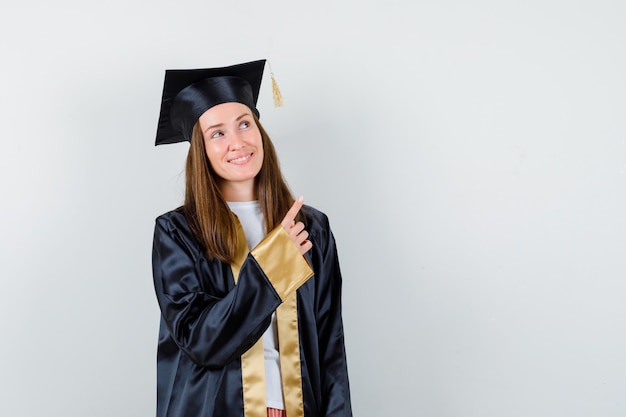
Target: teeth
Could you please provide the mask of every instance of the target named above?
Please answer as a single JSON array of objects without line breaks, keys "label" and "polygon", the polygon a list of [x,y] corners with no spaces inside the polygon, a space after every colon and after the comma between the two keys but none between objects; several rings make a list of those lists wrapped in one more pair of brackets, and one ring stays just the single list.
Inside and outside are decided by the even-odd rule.
[{"label": "teeth", "polygon": [[250,158],[250,155],[247,155],[242,157],[230,160],[231,163],[235,163],[242,162]]}]

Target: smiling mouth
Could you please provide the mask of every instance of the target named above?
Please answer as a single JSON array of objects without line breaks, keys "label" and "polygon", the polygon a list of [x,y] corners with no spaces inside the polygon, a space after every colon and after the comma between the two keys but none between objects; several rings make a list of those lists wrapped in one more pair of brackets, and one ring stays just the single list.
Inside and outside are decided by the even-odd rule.
[{"label": "smiling mouth", "polygon": [[241,164],[246,162],[251,158],[252,154],[250,154],[234,159],[228,161],[228,162],[234,164]]}]

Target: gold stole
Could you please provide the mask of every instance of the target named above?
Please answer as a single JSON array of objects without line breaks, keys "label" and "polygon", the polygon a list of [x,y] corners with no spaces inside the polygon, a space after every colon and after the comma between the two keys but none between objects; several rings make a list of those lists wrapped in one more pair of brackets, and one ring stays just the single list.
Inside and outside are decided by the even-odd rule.
[{"label": "gold stole", "polygon": [[[296,290],[314,274],[304,257],[299,254],[298,250],[282,227],[278,226],[263,239],[251,252],[273,285],[283,302],[276,310],[282,384],[287,417],[304,417],[299,341]],[[262,337],[241,357],[244,417],[267,417],[267,412],[263,340]],[[237,284],[240,270],[249,253],[242,225],[237,220],[238,244],[237,255],[231,266],[236,285]],[[285,257],[275,255],[282,252]]]}]

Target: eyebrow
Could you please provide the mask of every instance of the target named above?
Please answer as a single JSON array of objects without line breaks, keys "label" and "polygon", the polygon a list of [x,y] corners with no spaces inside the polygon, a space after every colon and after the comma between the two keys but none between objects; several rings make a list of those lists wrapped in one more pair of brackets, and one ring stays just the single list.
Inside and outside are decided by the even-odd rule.
[{"label": "eyebrow", "polygon": [[[212,125],[206,128],[203,132],[204,133],[205,133],[210,130],[215,128],[220,127],[224,125],[224,123],[220,123],[218,124]],[[235,119],[235,121],[238,121],[243,118],[252,114],[248,112],[242,114]]]}]

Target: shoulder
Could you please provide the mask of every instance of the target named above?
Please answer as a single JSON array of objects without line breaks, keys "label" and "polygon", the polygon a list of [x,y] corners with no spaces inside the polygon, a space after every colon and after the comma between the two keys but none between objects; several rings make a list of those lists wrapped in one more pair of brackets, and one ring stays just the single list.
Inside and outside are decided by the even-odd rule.
[{"label": "shoulder", "polygon": [[185,216],[184,211],[182,206],[175,209],[162,214],[157,217],[155,221],[156,221],[157,225],[163,227],[167,229],[183,227],[184,228],[188,228],[188,223]]},{"label": "shoulder", "polygon": [[330,224],[328,216],[323,212],[313,207],[308,205],[304,205],[301,210],[305,217],[306,221],[306,227],[311,235],[316,235],[320,234],[324,236],[331,234]]},{"label": "shoulder", "polygon": [[301,210],[305,217],[308,222],[314,223],[318,223],[322,224],[324,223],[328,223],[328,216],[323,212],[309,205],[303,205]]},{"label": "shoulder", "polygon": [[202,246],[194,234],[185,216],[183,208],[179,208],[165,213],[157,217],[155,221],[154,246],[156,249],[167,247],[171,249],[177,248],[176,250],[181,248],[194,257],[198,257],[203,256],[204,250]]},{"label": "shoulder", "polygon": [[156,232],[166,233],[170,235],[177,235],[193,241],[195,239],[185,215],[183,207],[182,206],[160,215],[155,220],[156,224],[155,226]]},{"label": "shoulder", "polygon": [[313,207],[305,205],[301,210],[305,218],[305,228],[309,234],[309,240],[313,243],[313,247],[308,256],[313,266],[314,271],[318,273],[324,269],[323,264],[329,261],[329,256],[336,254],[336,244],[334,235],[331,229],[329,218],[326,213],[319,210]]}]

